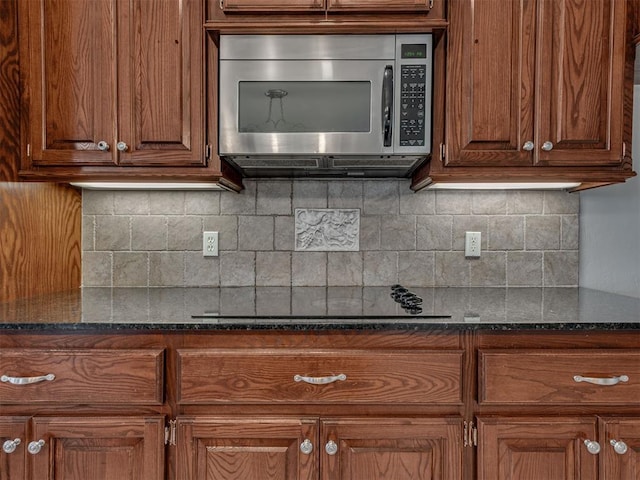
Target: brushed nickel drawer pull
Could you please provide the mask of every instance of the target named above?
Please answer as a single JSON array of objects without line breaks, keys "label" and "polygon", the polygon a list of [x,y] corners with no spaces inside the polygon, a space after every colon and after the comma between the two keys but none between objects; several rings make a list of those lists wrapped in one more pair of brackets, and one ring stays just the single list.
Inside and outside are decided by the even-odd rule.
[{"label": "brushed nickel drawer pull", "polygon": [[347,378],[346,374],[338,374],[340,375],[321,377],[311,377],[299,375],[294,375],[294,382],[304,382],[310,384],[320,385],[333,383],[337,381],[345,381]]},{"label": "brushed nickel drawer pull", "polygon": [[586,377],[579,375],[572,377],[576,383],[585,382],[605,386],[612,386],[617,384],[621,382],[628,382],[630,378],[626,375],[616,376],[608,378],[600,378]]},{"label": "brushed nickel drawer pull", "polygon": [[33,377],[11,377],[3,374],[0,378],[0,382],[13,384],[14,385],[25,385],[37,383],[45,381],[52,381],[55,379],[55,375],[52,373],[46,375]]}]

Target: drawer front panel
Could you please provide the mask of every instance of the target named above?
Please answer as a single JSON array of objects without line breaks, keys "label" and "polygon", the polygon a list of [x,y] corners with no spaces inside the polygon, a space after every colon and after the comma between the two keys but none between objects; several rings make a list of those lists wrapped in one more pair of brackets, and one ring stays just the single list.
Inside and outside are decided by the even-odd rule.
[{"label": "drawer front panel", "polygon": [[[415,351],[409,352],[363,351],[255,350],[179,350],[178,388],[179,402],[184,404],[233,403],[347,403],[372,404],[377,403],[458,405],[462,403],[461,380],[463,351]],[[308,383],[298,377],[307,377]],[[319,383],[325,379],[331,383]]]},{"label": "drawer front panel", "polygon": [[58,350],[36,349],[1,349],[0,357],[0,404],[47,403],[84,404],[163,404],[163,350],[156,349],[132,350],[80,349]]},{"label": "drawer front panel", "polygon": [[479,403],[484,404],[575,404],[637,405],[640,397],[640,353],[633,350],[582,350],[573,351],[561,350],[488,350],[479,352]]}]

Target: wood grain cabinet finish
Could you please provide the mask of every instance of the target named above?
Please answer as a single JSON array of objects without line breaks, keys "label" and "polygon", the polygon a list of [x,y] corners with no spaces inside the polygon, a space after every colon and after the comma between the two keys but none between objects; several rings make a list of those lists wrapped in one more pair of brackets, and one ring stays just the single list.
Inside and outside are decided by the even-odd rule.
[{"label": "wood grain cabinet finish", "polygon": [[338,11],[342,10],[361,11],[387,11],[391,12],[412,11],[427,11],[432,7],[433,1],[428,0],[314,0],[222,0],[221,6],[224,11],[233,12],[233,11],[258,12],[278,11],[287,12],[301,12],[333,10]]},{"label": "wood grain cabinet finish", "polygon": [[27,456],[32,474],[31,480],[164,480],[164,418],[159,416],[150,417],[93,417],[87,418],[65,417],[37,417],[33,419],[32,433],[34,442],[41,442],[39,452],[30,451]]},{"label": "wood grain cabinet finish", "polygon": [[[164,377],[163,349],[127,349],[119,350],[97,349],[63,349],[57,350],[20,348],[20,349],[0,349],[0,404],[100,404],[104,405],[129,404],[138,404],[159,405],[163,403]],[[35,383],[27,383],[33,379]]]},{"label": "wood grain cabinet finish", "polygon": [[[179,418],[177,423],[178,435],[178,455],[177,480],[237,480],[252,479],[273,480],[317,480],[318,476],[317,454],[318,422],[316,418],[274,417],[270,418],[222,417],[199,416],[192,418]],[[310,453],[303,453],[299,447],[306,439],[312,447]]]},{"label": "wood grain cabinet finish", "polygon": [[625,156],[623,135],[625,91],[625,48],[626,0],[571,0],[555,1],[539,0],[475,2],[471,0],[450,1],[450,17],[447,68],[446,158],[443,163],[448,167],[500,167],[509,166],[570,167],[619,166]]},{"label": "wood grain cabinet finish", "polygon": [[348,404],[406,404],[461,405],[463,351],[386,351],[356,350],[324,351],[285,349],[280,350],[214,349],[181,349],[178,353],[178,378],[179,402],[183,404],[237,403]]},{"label": "wood grain cabinet finish", "polygon": [[10,416],[0,416],[0,480],[22,480],[26,478],[25,463],[25,454],[27,446],[27,438],[26,434],[28,417]]},{"label": "wood grain cabinet finish", "polygon": [[369,479],[374,480],[410,478],[416,480],[448,479],[453,480],[462,478],[462,450],[459,445],[462,434],[462,423],[460,419],[379,418],[359,419],[342,418],[322,421],[321,447],[331,440],[337,445],[337,452],[333,455],[328,455],[325,451],[321,452],[321,480],[354,480]]},{"label": "wood grain cabinet finish", "polygon": [[458,443],[462,433],[461,421],[456,419],[377,418],[344,418],[328,419],[309,417],[264,417],[251,419],[242,417],[201,417],[178,419],[179,441],[178,480],[237,480],[251,478],[270,480],[373,480],[409,478],[419,480],[443,479],[452,480],[461,478],[462,458]]},{"label": "wood grain cabinet finish", "polygon": [[595,419],[553,417],[536,418],[479,418],[478,423],[478,480],[508,480],[512,479],[525,480],[598,480],[598,456],[589,452],[584,440],[597,441]]},{"label": "wood grain cabinet finish", "polygon": [[640,476],[640,417],[605,417],[599,419],[600,439],[602,450],[600,457],[601,465],[600,471],[603,479],[624,480],[637,480]]},{"label": "wood grain cabinet finish", "polygon": [[204,166],[204,134],[202,2],[188,0],[134,1],[114,0],[63,0],[54,2],[32,0],[19,3],[21,74],[24,86],[25,139],[26,168],[59,166]]},{"label": "wood grain cabinet finish", "polygon": [[633,350],[591,350],[587,349],[565,350],[543,349],[539,350],[491,350],[479,352],[479,401],[480,405],[501,404],[564,405],[637,405],[640,398],[640,353]]}]

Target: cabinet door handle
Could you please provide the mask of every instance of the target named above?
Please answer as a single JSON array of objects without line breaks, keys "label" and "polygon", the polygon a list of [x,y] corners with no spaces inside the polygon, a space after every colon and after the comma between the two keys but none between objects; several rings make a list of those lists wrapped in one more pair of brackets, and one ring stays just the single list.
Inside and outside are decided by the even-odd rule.
[{"label": "cabinet door handle", "polygon": [[45,375],[41,376],[29,377],[11,377],[3,374],[0,378],[0,382],[13,384],[14,385],[25,385],[37,383],[45,381],[52,381],[55,379],[55,375],[52,373]]},{"label": "cabinet door handle", "polygon": [[329,440],[326,444],[325,446],[325,450],[328,455],[334,455],[336,454],[338,450],[338,446],[337,445],[333,440]]},{"label": "cabinet door handle", "polygon": [[313,444],[310,439],[306,438],[300,445],[300,450],[303,454],[308,455],[312,453],[313,451]]},{"label": "cabinet door handle", "polygon": [[593,441],[588,439],[583,441],[589,453],[595,455],[599,453],[601,449],[600,445],[597,441]]},{"label": "cabinet door handle", "polygon": [[545,141],[541,147],[543,151],[551,151],[554,147],[553,143],[550,141]]},{"label": "cabinet door handle", "polygon": [[616,454],[623,455],[628,451],[628,447],[627,445],[624,441],[620,440],[611,439],[610,444],[613,448]]},{"label": "cabinet door handle", "polygon": [[117,143],[116,147],[118,151],[123,152],[127,151],[128,149],[128,145],[124,142],[121,141]]},{"label": "cabinet door handle", "polygon": [[623,375],[606,378],[602,378],[586,377],[579,375],[575,375],[573,378],[576,383],[585,382],[605,386],[612,386],[617,384],[621,382],[628,382],[630,378],[626,375]]},{"label": "cabinet door handle", "polygon": [[7,440],[3,443],[2,450],[6,453],[8,454],[13,453],[21,442],[20,438],[17,438],[13,440]]},{"label": "cabinet door handle", "polygon": [[27,449],[30,454],[35,455],[39,453],[44,445],[45,445],[45,441],[41,439],[37,441],[33,441],[29,443]]},{"label": "cabinet door handle", "polygon": [[328,384],[333,383],[337,381],[346,381],[347,378],[346,374],[338,374],[340,375],[321,377],[313,377],[298,375],[294,375],[294,382],[304,382],[310,384],[317,384],[315,385]]},{"label": "cabinet door handle", "polygon": [[527,151],[531,151],[534,149],[534,145],[535,146],[533,141],[526,141],[523,145],[523,150]]}]

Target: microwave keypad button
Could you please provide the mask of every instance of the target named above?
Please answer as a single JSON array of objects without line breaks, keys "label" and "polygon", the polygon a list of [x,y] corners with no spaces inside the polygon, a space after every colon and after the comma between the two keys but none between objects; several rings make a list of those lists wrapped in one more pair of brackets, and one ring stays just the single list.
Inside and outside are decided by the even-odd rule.
[{"label": "microwave keypad button", "polygon": [[420,146],[424,145],[425,130],[424,121],[425,111],[426,65],[401,65],[401,76],[403,80],[401,91],[401,99],[400,146]]}]

